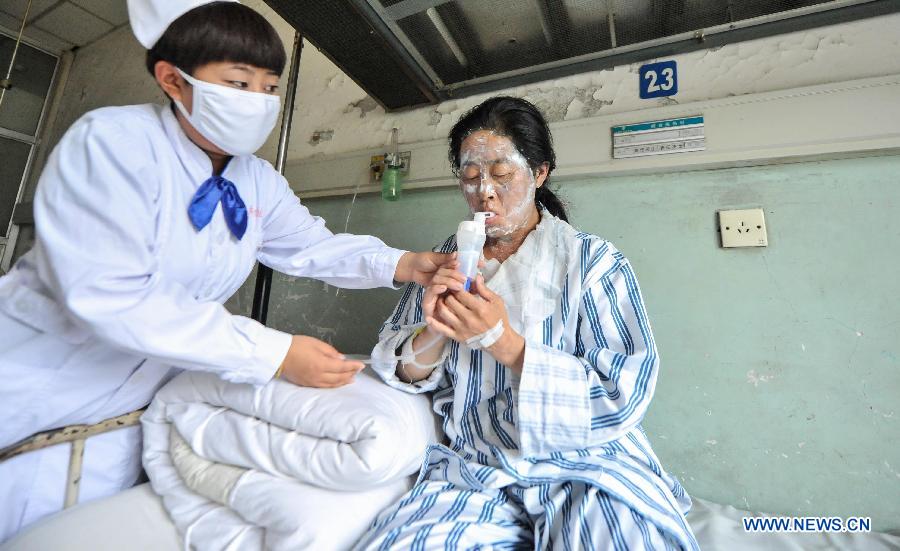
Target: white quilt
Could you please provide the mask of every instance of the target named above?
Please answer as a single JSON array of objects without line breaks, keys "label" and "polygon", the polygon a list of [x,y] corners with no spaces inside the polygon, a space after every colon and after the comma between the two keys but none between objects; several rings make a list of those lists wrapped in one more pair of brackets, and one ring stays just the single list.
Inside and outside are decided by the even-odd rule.
[{"label": "white quilt", "polygon": [[144,465],[153,486],[186,544],[200,551],[207,549],[341,549],[351,547],[379,511],[394,502],[410,488],[427,446],[438,439],[439,430],[428,396],[406,394],[384,385],[376,376],[364,370],[352,384],[338,389],[310,389],[275,380],[264,387],[228,383],[209,373],[185,372],[161,389],[142,419],[144,434]]}]

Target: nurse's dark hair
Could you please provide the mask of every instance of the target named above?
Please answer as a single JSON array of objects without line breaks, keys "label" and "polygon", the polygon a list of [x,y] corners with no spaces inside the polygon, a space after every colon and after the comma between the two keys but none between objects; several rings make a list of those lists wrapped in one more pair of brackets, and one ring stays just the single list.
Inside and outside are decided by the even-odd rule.
[{"label": "nurse's dark hair", "polygon": [[568,222],[567,212],[562,202],[550,188],[550,174],[556,166],[556,162],[551,133],[546,119],[536,106],[524,99],[506,96],[498,96],[489,99],[474,108],[461,117],[451,130],[449,136],[449,158],[453,171],[458,174],[460,167],[461,146],[463,142],[471,133],[482,130],[493,131],[510,139],[518,151],[526,160],[532,171],[537,171],[542,164],[547,163],[549,169],[547,178],[542,186],[536,189],[535,202],[545,208],[553,215]]},{"label": "nurse's dark hair", "polygon": [[236,2],[213,2],[190,10],[171,23],[157,43],[147,52],[146,66],[152,76],[155,72],[155,67],[158,61],[167,61],[189,74],[205,64],[224,61],[247,64],[273,71],[281,75],[286,62],[286,54],[282,42],[274,28],[263,16],[252,9]]}]

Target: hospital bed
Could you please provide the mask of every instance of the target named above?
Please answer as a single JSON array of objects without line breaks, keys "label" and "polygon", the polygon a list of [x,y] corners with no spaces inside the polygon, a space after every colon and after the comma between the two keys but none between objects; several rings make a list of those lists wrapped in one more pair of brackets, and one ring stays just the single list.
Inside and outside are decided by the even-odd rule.
[{"label": "hospital bed", "polygon": [[[439,426],[426,397],[397,391],[384,384],[375,374],[365,371],[352,384],[333,391],[305,388],[275,381],[261,391],[279,393],[266,396],[260,403],[294,404],[299,407],[328,393],[327,404],[318,401],[319,408],[303,417],[301,433],[310,438],[324,421],[352,427],[360,422],[373,429],[358,436],[367,444],[353,450],[367,466],[363,480],[373,481],[372,485],[346,484],[355,479],[354,461],[342,462],[339,469],[320,470],[321,464],[338,465],[337,456],[304,448],[286,460],[303,471],[319,473],[315,479],[327,482],[321,488],[308,485],[289,495],[290,517],[304,520],[290,531],[300,541],[317,543],[311,549],[346,549],[359,539],[382,510],[411,488],[422,448],[439,435]],[[104,499],[82,503],[30,526],[12,540],[0,546],[0,551],[51,550],[58,551],[149,550],[163,551],[192,548],[191,532],[202,528],[188,520],[193,514],[182,496],[152,476],[157,491],[167,496],[165,501],[146,483]],[[761,549],[879,551],[900,550],[900,534],[854,533],[751,533],[744,530],[743,519],[760,515],[694,497],[693,507],[687,517],[702,549],[737,551]],[[147,450],[163,451],[157,447],[174,426],[166,424],[166,403],[172,404],[175,412],[185,412],[184,403],[177,400],[190,390],[202,389],[207,397],[230,395],[229,405],[239,409],[243,396],[257,395],[252,386],[227,384],[213,375],[186,372],[162,389],[144,415],[145,465],[149,473],[161,473],[147,462]],[[193,424],[214,435],[229,449],[244,450],[247,440],[229,438],[235,434],[226,427],[240,427],[226,420],[235,410],[221,411],[223,402]],[[296,480],[278,478],[263,490],[263,503],[278,510],[288,503],[274,495]],[[64,437],[83,436],[90,430],[106,430],[118,423],[128,425],[135,416],[94,427],[65,431]],[[247,502],[253,512],[257,502],[251,494],[239,493],[235,499],[242,503],[240,515],[247,515]],[[231,532],[221,516],[206,526],[223,535]],[[381,470],[384,462],[406,465],[391,476]],[[261,411],[250,411],[253,427],[266,421]],[[185,439],[194,440],[189,423],[179,423]],[[168,512],[174,510],[182,511],[177,528]],[[281,445],[267,440],[266,450],[283,449]],[[326,450],[329,444],[318,441],[315,449]],[[204,541],[205,548],[219,548],[208,540]],[[36,440],[59,438],[52,434]],[[234,547],[234,540],[222,537]],[[266,434],[280,429],[268,428]]]},{"label": "hospital bed", "polygon": [[[173,551],[184,549],[180,537],[167,515],[160,498],[154,494],[149,484],[143,484],[114,496],[76,506],[37,524],[27,529],[15,539],[0,547],[0,551],[112,551],[133,550]],[[861,551],[884,551],[900,549],[900,537],[886,534],[768,533],[748,533],[743,530],[742,518],[752,514],[732,507],[694,498],[694,507],[687,517],[703,550],[747,551],[764,549],[771,551],[813,551],[824,550]],[[377,511],[333,510],[331,525],[322,526],[321,530],[344,530],[342,519],[349,515],[366,514],[374,519]],[[319,507],[312,502],[309,507]]]},{"label": "hospital bed", "polygon": [[[202,540],[207,550],[236,544],[231,534],[278,525],[281,511],[303,522],[289,523],[288,536],[293,543],[279,547],[293,550],[298,542],[314,542],[302,547],[327,550],[348,548],[363,535],[379,513],[410,489],[425,446],[440,436],[440,425],[426,396],[398,392],[381,381],[373,372],[365,371],[351,384],[336,390],[304,388],[276,381],[260,389],[247,385],[232,385],[211,374],[184,372],[161,390],[143,416],[145,465],[156,490],[148,482],[113,496],[76,505],[31,526],[0,547],[0,551],[174,550],[191,548],[199,531],[212,530],[217,536]],[[748,533],[742,519],[760,515],[694,497],[694,505],[687,518],[703,549],[738,551],[755,549],[881,551],[900,550],[900,534],[854,533]],[[194,497],[186,500],[182,490],[202,491],[189,481],[194,474],[181,468],[170,440],[178,425],[179,442],[194,441],[197,454],[215,456],[220,444],[241,458],[256,449],[275,463],[292,464],[293,477],[276,477],[259,492],[231,489],[227,491],[237,524],[224,516],[207,517],[206,503],[194,508]],[[27,446],[71,440],[134,423],[139,412],[90,427],[71,427],[29,439]],[[297,419],[298,438],[288,438],[297,448],[293,454],[283,440],[269,439],[288,425],[269,425],[271,411],[285,412],[285,408],[269,408],[266,404],[293,404],[286,417]],[[160,468],[159,453],[171,460],[180,482],[175,489],[166,481],[171,473]],[[253,434],[240,435],[246,425],[267,435],[261,448],[253,448]],[[261,538],[241,540],[254,548],[272,544],[267,531]],[[252,517],[261,503],[268,512],[261,523]],[[307,484],[297,484],[299,473],[314,474]],[[318,433],[340,439],[340,444],[315,437]],[[353,451],[342,459],[341,446]],[[168,511],[178,511],[177,526]],[[302,417],[289,413],[295,409],[306,412]],[[305,409],[307,404],[316,404],[314,411]]]}]

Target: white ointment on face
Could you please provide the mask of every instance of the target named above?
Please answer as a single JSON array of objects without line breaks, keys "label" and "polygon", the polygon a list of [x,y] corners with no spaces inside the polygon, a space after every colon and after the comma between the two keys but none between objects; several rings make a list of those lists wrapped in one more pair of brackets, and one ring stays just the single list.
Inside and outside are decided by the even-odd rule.
[{"label": "white ointment on face", "polygon": [[460,152],[459,185],[472,212],[491,212],[495,215],[486,221],[486,232],[489,237],[498,238],[512,234],[526,225],[534,205],[536,186],[535,175],[510,139],[491,131],[481,130],[472,133],[462,142]]}]

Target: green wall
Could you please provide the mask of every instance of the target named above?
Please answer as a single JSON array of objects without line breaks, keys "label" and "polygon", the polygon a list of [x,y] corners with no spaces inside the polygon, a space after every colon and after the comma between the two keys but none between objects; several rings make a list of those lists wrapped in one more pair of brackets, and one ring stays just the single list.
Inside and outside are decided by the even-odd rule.
[{"label": "green wall", "polygon": [[[570,181],[559,187],[576,227],[609,239],[630,258],[638,274],[662,358],[659,384],[645,427],[664,465],[695,495],[741,508],[788,514],[872,516],[875,530],[900,529],[900,256],[900,227],[895,218],[900,198],[900,156],[875,157],[757,167]],[[400,296],[393,290],[340,291],[319,282],[276,276],[268,323],[280,329],[323,337],[347,353],[371,350],[379,326]],[[456,190],[410,192],[398,203],[385,203],[376,196],[359,196],[353,208],[349,232],[375,234],[394,246],[413,249],[429,248],[453,232],[466,210]],[[718,247],[715,212],[720,209],[762,207],[767,217],[768,248],[728,250]],[[343,230],[350,197],[306,201],[312,211],[328,220],[332,231]],[[231,306],[247,309],[249,285]]]}]

